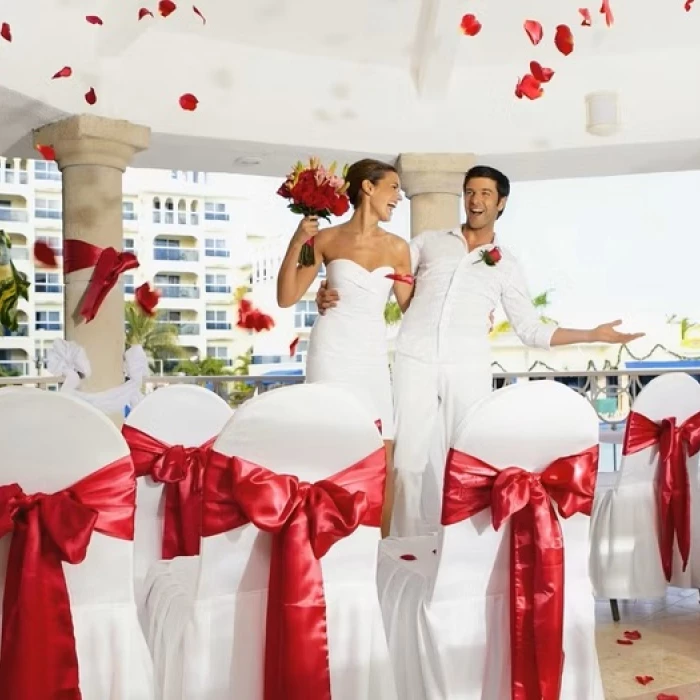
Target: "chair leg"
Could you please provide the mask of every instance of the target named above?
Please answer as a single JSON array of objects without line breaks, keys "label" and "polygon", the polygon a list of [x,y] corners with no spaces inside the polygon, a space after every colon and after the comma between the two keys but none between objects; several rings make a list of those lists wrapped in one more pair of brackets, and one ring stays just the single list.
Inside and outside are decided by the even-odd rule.
[{"label": "chair leg", "polygon": [[620,621],[620,617],[618,603],[617,599],[611,599],[610,602],[611,611],[613,619],[616,623]]}]

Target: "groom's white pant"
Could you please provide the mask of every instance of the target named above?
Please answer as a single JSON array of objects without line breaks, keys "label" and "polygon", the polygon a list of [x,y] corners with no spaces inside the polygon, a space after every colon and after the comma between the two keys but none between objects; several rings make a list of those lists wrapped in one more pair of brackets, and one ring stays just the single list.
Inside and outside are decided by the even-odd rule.
[{"label": "groom's white pant", "polygon": [[468,411],[477,401],[489,395],[493,387],[489,358],[465,358],[458,363],[425,362],[397,352],[393,369],[395,429],[394,464],[396,477],[392,526],[392,534],[403,537],[425,534],[436,531],[440,521],[445,458],[456,432]]}]

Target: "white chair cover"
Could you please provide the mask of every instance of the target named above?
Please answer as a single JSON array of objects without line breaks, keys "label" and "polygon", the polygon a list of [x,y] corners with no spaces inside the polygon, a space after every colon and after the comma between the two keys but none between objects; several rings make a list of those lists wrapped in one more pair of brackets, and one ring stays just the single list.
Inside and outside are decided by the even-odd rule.
[{"label": "white chair cover", "polygon": [[[614,487],[602,493],[595,503],[591,526],[590,571],[595,593],[599,598],[620,599],[639,599],[665,597],[668,584],[663,572],[659,549],[659,538],[656,478],[659,461],[658,445],[622,457],[620,470]],[[668,417],[676,417],[678,425],[700,410],[700,384],[686,373],[674,373],[655,378],[642,390],[631,409],[655,422]],[[700,539],[700,521],[698,491],[698,455],[687,460],[691,497],[691,554],[686,571],[682,572],[677,543],[674,547],[673,572],[670,584],[677,587],[700,587],[700,556],[697,552]]]},{"label": "white chair cover", "polygon": [[[131,411],[124,424],[131,426],[162,442],[172,446],[197,447],[218,436],[233,413],[231,407],[215,393],[199,386],[172,385],[149,394]],[[140,608],[143,602],[143,583],[150,566],[161,559],[164,509],[163,484],[156,482],[149,476],[137,480],[137,502],[134,564],[136,598]],[[194,570],[199,569],[196,563]]]},{"label": "white chair cover", "polygon": [[[133,543],[93,532],[85,561],[78,565],[63,564],[70,598],[83,700],[149,700],[154,697],[151,659],[137,617],[133,588]],[[130,453],[115,425],[95,408],[68,395],[27,388],[15,392],[0,392],[0,444],[2,451],[0,462],[0,484],[18,483],[27,494],[41,492],[50,494],[61,490]],[[11,539],[9,535],[0,540],[0,587],[4,590],[8,552]]]},{"label": "white chair cover", "polygon": [[[429,538],[390,539],[381,543],[378,575],[380,597],[399,693],[402,700],[504,700],[511,697],[510,658],[510,588],[509,521],[498,532],[493,528],[489,508],[463,522],[441,528],[439,549],[431,550]],[[457,433],[454,448],[500,469],[515,465],[529,471],[540,471],[557,459],[597,446],[597,416],[585,399],[559,383],[546,381],[521,384],[497,391],[474,407]],[[586,565],[589,518],[583,514],[560,520],[565,546],[564,639],[565,661],[560,698],[568,700],[604,700],[594,638],[594,604]]]},{"label": "white chair cover", "polygon": [[[203,539],[200,577],[194,589],[188,590],[173,567],[166,573],[153,570],[147,604],[157,676],[163,679],[163,698],[209,700],[260,700],[263,696],[263,664],[271,537],[249,524],[227,533]],[[383,446],[372,415],[353,395],[338,387],[319,383],[279,388],[251,399],[238,409],[217,440],[213,449],[223,455],[240,457],[275,472],[292,474],[309,483],[324,479],[361,460]],[[362,527],[339,542],[321,559],[325,590],[333,700],[394,700],[396,695],[376,589],[376,557],[379,529]]]}]

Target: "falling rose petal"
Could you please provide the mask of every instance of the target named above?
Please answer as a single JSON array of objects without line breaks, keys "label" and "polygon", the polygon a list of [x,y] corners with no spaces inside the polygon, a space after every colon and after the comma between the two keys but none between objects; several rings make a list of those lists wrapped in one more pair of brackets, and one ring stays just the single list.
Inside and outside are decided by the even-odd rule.
[{"label": "falling rose petal", "polygon": [[205,23],[206,25],[206,19],[199,9],[195,6],[193,4],[193,10],[196,15],[200,17],[204,25]]},{"label": "falling rose petal", "polygon": [[606,25],[609,27],[614,23],[614,17],[610,5],[609,0],[602,0],[602,4],[600,10],[600,14],[606,15],[605,16]]},{"label": "falling rose petal", "polygon": [[516,86],[515,94],[518,99],[525,97],[531,100],[535,100],[542,96],[544,92],[539,81],[532,74],[526,74],[523,78],[519,80]]},{"label": "falling rose petal", "polygon": [[55,252],[45,241],[36,241],[33,249],[34,259],[46,267],[56,268],[58,266]]},{"label": "falling rose petal", "polygon": [[96,25],[103,25],[103,20],[98,16],[93,15],[89,15],[87,16],[86,17],[86,21],[91,24]]},{"label": "falling rose petal", "polygon": [[159,13],[163,18],[167,17],[175,11],[177,6],[170,0],[159,0],[158,7]]},{"label": "falling rose petal", "polygon": [[652,676],[644,675],[639,675],[634,677],[638,684],[645,686],[654,681],[654,679]]},{"label": "falling rose petal", "polygon": [[139,11],[138,15],[138,19],[139,21],[143,19],[143,18],[147,16],[154,17],[153,13],[149,10],[146,8],[140,8]]},{"label": "falling rose petal", "polygon": [[631,630],[633,631],[625,631],[623,636],[627,639],[632,640],[640,640],[642,636],[640,632],[636,630]]},{"label": "falling rose petal", "polygon": [[567,56],[572,53],[574,46],[574,41],[572,33],[570,29],[567,25],[558,25],[556,29],[555,37],[554,41],[557,49],[565,56]]},{"label": "falling rose petal", "polygon": [[189,93],[185,93],[179,98],[179,102],[180,106],[183,110],[190,111],[194,111],[197,107],[199,102],[196,96]]},{"label": "falling rose petal", "polygon": [[84,97],[86,101],[89,105],[93,105],[97,102],[97,97],[94,88],[91,87],[85,95]]},{"label": "falling rose petal", "polygon": [[408,561],[413,561],[418,560],[416,556],[412,554],[402,554],[404,555],[400,555],[400,559]]},{"label": "falling rose petal", "polygon": [[[692,7],[694,0],[686,0],[684,7],[685,11],[688,12],[692,9]],[[668,696],[669,698],[672,697],[676,697],[674,696]]]},{"label": "falling rose petal", "polygon": [[550,68],[544,67],[537,61],[532,61],[530,64],[530,71],[533,77],[540,83],[548,83],[556,72]]},{"label": "falling rose petal", "polygon": [[409,285],[413,285],[415,281],[414,276],[409,274],[387,274],[385,277],[388,279],[398,282],[404,283]]},{"label": "falling rose petal", "polygon": [[619,645],[633,645],[633,641],[628,639],[617,639],[616,642]]},{"label": "falling rose petal", "polygon": [[590,12],[588,8],[581,8],[578,10],[582,18],[581,26],[591,26],[592,22],[591,16]]},{"label": "falling rose petal", "polygon": [[474,14],[465,14],[462,18],[460,25],[460,28],[463,34],[471,37],[476,36],[481,31],[482,27],[481,23],[479,22]]},{"label": "falling rose petal", "polygon": [[526,20],[523,25],[524,29],[533,45],[539,44],[542,39],[543,35],[543,29],[541,23],[537,21],[533,20]]},{"label": "falling rose petal", "polygon": [[72,74],[72,69],[70,66],[66,66],[52,76],[52,79],[65,78],[69,78]]},{"label": "falling rose petal", "polygon": [[11,28],[9,24],[5,22],[3,22],[0,28],[0,37],[9,42],[12,42],[12,37]]},{"label": "falling rose petal", "polygon": [[290,344],[289,349],[290,353],[290,357],[293,357],[296,353],[296,351],[300,338],[297,336]]},{"label": "falling rose petal", "polygon": [[253,306],[252,302],[246,299],[240,299],[238,307],[238,318],[237,327],[246,330],[257,332],[272,329],[275,325],[274,319]]},{"label": "falling rose petal", "polygon": [[55,161],[56,157],[55,152],[52,146],[48,145],[37,145],[35,148],[42,156],[46,160],[51,161]]},{"label": "falling rose petal", "polygon": [[134,294],[135,302],[146,315],[151,316],[155,316],[155,309],[159,302],[160,298],[160,294],[158,291],[151,288],[149,283],[144,283],[136,289]]}]

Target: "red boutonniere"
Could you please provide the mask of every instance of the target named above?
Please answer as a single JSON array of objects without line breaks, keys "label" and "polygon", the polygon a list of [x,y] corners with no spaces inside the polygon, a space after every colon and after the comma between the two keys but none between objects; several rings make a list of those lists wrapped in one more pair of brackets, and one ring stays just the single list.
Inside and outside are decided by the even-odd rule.
[{"label": "red boutonniere", "polygon": [[495,247],[489,250],[482,251],[480,255],[480,259],[476,262],[482,262],[488,266],[494,266],[501,261],[502,257],[502,253],[499,247]]}]

